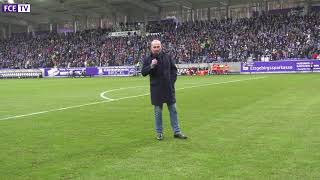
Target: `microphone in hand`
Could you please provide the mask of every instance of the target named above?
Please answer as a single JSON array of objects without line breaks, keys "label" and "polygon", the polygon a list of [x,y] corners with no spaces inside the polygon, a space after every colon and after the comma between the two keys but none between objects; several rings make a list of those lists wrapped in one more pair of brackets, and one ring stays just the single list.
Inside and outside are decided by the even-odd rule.
[{"label": "microphone in hand", "polygon": [[157,59],[153,59],[151,62],[151,68],[153,68],[158,64],[158,60]]}]

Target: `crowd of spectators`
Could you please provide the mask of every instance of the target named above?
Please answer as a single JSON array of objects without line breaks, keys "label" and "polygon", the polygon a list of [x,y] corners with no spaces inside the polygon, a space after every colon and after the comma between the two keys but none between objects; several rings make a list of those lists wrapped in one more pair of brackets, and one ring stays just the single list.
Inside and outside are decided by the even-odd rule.
[{"label": "crowd of spectators", "polygon": [[[103,66],[134,65],[143,59],[149,52],[149,44],[152,39],[158,39],[162,42],[164,51],[168,52],[179,63],[195,63],[202,62],[206,63],[217,62],[234,62],[251,60],[258,61],[271,61],[285,59],[302,58],[315,59],[320,58],[320,13],[311,13],[306,15],[290,15],[284,14],[270,15],[264,14],[250,18],[187,22],[179,23],[172,21],[157,22],[149,23],[146,27],[146,33],[158,33],[155,35],[132,35],[125,37],[109,37],[110,29],[100,29],[90,30],[74,33],[37,33],[34,35],[25,33],[12,35],[11,39],[0,40],[0,68],[29,68],[52,67],[70,67]],[[142,27],[140,24],[133,24],[128,28],[122,24],[117,30],[137,30]]]}]

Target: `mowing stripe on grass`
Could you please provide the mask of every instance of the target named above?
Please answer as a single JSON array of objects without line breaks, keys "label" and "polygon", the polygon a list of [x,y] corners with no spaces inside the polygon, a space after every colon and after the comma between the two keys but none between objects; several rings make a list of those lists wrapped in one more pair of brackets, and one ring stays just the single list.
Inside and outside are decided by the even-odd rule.
[{"label": "mowing stripe on grass", "polygon": [[[1,118],[0,121],[14,119],[42,114],[53,112],[60,111],[77,108],[81,107],[88,106],[105,103],[122,100],[127,99],[135,98],[145,96],[150,94],[148,93],[142,94],[140,95],[130,96],[114,99],[106,97],[105,94],[109,92],[123,90],[128,89],[132,89],[140,87],[146,87],[144,86],[134,86],[136,87],[131,87],[114,89],[106,91],[101,93],[100,96],[101,97],[106,100],[94,102],[78,105],[65,107],[51,110],[36,112],[27,114],[12,116]],[[198,85],[190,86],[176,89],[177,91],[187,89],[201,87],[213,85],[224,84],[238,82],[266,78],[266,76],[264,76],[260,77],[252,78],[235,80],[220,82],[213,83],[209,83]]]}]

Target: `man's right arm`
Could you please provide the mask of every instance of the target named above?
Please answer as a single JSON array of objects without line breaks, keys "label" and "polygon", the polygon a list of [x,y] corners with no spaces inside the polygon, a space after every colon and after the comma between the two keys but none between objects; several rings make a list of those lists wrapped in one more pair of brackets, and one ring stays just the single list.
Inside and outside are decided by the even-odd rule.
[{"label": "man's right arm", "polygon": [[141,72],[143,76],[146,76],[152,73],[153,69],[151,68],[151,64],[148,60],[148,58],[146,58],[143,60],[143,64]]}]

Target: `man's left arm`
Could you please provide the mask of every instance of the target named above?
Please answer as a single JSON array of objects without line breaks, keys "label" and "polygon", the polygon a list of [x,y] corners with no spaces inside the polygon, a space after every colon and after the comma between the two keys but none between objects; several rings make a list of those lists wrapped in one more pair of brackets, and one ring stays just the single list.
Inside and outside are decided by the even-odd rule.
[{"label": "man's left arm", "polygon": [[171,65],[169,66],[171,67],[170,70],[170,74],[173,81],[174,82],[176,82],[177,78],[177,68],[175,62],[175,60],[170,57],[172,56],[169,57]]}]

